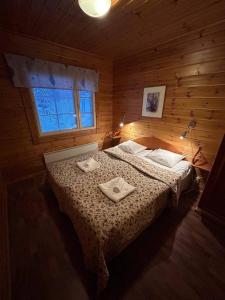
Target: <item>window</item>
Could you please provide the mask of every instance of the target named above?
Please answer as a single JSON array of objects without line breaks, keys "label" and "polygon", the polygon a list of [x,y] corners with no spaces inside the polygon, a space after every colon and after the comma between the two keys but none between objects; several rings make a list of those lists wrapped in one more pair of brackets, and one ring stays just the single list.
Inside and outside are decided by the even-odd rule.
[{"label": "window", "polygon": [[37,88],[33,88],[32,91],[34,98],[36,113],[38,122],[38,126],[40,135],[44,135],[76,130],[89,129],[95,127],[94,97],[93,93],[88,91],[77,91],[61,89]]},{"label": "window", "polygon": [[79,98],[80,116],[80,123],[82,128],[93,127],[94,123],[93,104],[93,100],[92,95],[90,92],[84,91],[79,91]]}]

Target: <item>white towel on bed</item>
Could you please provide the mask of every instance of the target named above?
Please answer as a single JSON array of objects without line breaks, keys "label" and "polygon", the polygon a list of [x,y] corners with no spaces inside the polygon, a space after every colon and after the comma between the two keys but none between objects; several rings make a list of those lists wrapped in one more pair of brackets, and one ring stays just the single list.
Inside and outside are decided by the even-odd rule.
[{"label": "white towel on bed", "polygon": [[104,194],[113,201],[116,202],[118,202],[122,199],[128,195],[136,189],[137,188],[127,183],[124,179],[120,177],[117,177],[105,183],[101,184],[99,184],[99,187]]},{"label": "white towel on bed", "polygon": [[92,158],[89,158],[89,159],[79,162],[77,162],[78,167],[83,171],[85,172],[89,172],[94,170],[98,168],[99,168],[100,165],[101,164]]}]

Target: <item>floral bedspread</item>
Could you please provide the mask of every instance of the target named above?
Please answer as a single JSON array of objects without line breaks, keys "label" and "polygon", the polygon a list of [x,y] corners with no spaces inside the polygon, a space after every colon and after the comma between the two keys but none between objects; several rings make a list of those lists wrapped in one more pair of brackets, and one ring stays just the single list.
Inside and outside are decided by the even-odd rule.
[{"label": "floral bedspread", "polygon": [[[106,287],[109,276],[108,268],[106,263],[119,253],[145,229],[146,229],[168,204],[171,197],[168,197],[169,193],[177,194],[180,176],[175,173],[160,169],[145,162],[140,158],[125,153],[117,148],[110,148],[104,152],[100,151],[79,156],[63,161],[54,163],[48,166],[49,177],[51,185],[59,203],[60,209],[70,217],[79,238],[82,247],[85,263],[88,269],[96,273],[98,277],[98,289],[99,291]],[[100,184],[119,176],[130,184],[136,187],[135,191],[117,203],[115,203],[106,197],[97,186]],[[88,157],[92,157],[101,164],[99,168],[86,174],[77,167],[76,162],[87,159]]]}]

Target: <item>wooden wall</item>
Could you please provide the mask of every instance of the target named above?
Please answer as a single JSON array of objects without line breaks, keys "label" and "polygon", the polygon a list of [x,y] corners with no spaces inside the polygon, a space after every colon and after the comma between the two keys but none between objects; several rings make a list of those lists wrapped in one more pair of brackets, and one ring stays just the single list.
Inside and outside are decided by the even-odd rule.
[{"label": "wooden wall", "polygon": [[[112,83],[114,78],[114,126],[117,126],[121,113],[126,112],[126,121],[130,123],[123,128],[122,135],[124,139],[153,135],[179,146],[182,150],[191,154],[200,144],[203,148],[203,153],[209,162],[213,161],[225,129],[225,21],[184,35],[178,39],[166,43],[133,56],[114,61],[114,74],[112,68],[112,62],[108,60],[95,55],[42,40],[0,31],[1,44],[0,49],[0,124],[1,128],[0,143],[0,165],[7,180],[12,180],[43,169],[42,153],[45,152],[89,142],[96,140],[101,144],[106,134],[112,127]],[[11,52],[74,65],[98,70],[100,74],[100,90],[96,97],[97,123],[97,130],[95,134],[70,137],[61,140],[55,140],[37,145],[33,144],[20,90],[12,85],[3,55],[4,52]],[[162,119],[141,118],[142,99],[144,87],[160,85],[167,85],[167,90]],[[194,117],[197,121],[197,127],[193,132],[190,139],[181,141],[179,137],[180,133],[185,130],[189,120]],[[193,141],[193,151],[191,147],[191,140]]]},{"label": "wooden wall", "polygon": [[5,184],[3,181],[1,173],[0,174],[0,299],[5,300],[9,300],[11,297],[11,291],[10,270],[9,248],[9,239],[8,218],[7,192]]},{"label": "wooden wall", "polygon": [[[6,179],[10,181],[29,174],[35,172],[42,170],[44,166],[42,156],[43,152],[51,151],[63,148],[91,142],[97,140],[101,145],[106,133],[112,129],[112,62],[98,56],[85,52],[42,40],[12,34],[6,32],[0,31],[0,36],[1,44],[0,49],[1,53],[0,58],[0,126],[1,130],[0,139],[0,168],[2,168],[3,174]],[[100,75],[100,84],[99,91],[96,95],[96,106],[97,128],[96,133],[90,135],[83,134],[79,136],[69,137],[62,139],[35,145],[32,142],[32,138],[24,108],[23,102],[19,88],[15,88],[12,83],[9,74],[3,55],[4,52],[8,52],[60,62],[82,67],[92,68],[98,71]]]},{"label": "wooden wall", "polygon": [[[185,35],[175,40],[168,42],[157,47],[130,57],[116,61],[114,67],[114,126],[117,126],[120,117],[122,112],[126,112],[126,118],[127,122],[133,122],[124,127],[122,131],[122,135],[124,139],[153,135],[179,146],[184,152],[192,153],[190,140],[192,140],[194,146],[193,153],[200,144],[203,148],[203,153],[209,162],[212,162],[214,159],[225,130],[225,19],[224,21],[194,32]],[[156,86],[165,84],[167,88],[162,119],[146,118],[141,118],[142,102],[143,91],[144,87]],[[179,138],[180,133],[185,130],[188,123],[191,118],[195,118],[197,122],[197,128],[192,132],[191,139],[181,140]]]}]

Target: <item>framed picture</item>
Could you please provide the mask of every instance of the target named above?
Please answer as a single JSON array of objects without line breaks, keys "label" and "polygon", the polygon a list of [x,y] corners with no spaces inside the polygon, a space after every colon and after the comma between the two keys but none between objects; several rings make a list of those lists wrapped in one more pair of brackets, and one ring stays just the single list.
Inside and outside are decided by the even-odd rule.
[{"label": "framed picture", "polygon": [[155,87],[152,87],[144,88],[143,100],[142,115],[142,116],[149,117],[162,118],[162,116],[164,101],[165,96],[166,86],[159,86]]}]

